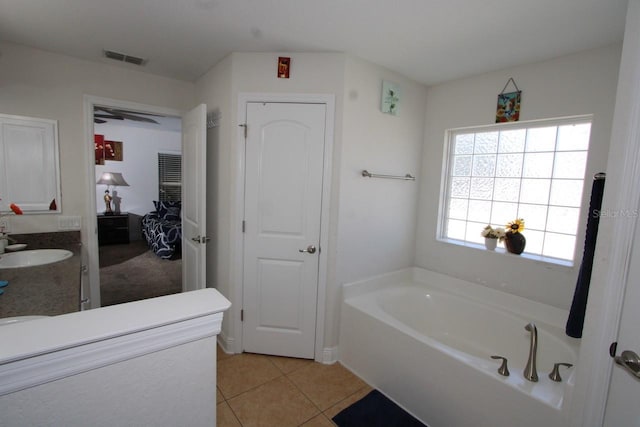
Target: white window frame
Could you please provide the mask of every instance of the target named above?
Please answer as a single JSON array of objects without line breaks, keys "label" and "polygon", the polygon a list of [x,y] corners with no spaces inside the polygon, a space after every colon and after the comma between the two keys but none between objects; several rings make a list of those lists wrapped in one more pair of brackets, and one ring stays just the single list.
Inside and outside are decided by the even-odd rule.
[{"label": "white window frame", "polygon": [[[438,220],[436,239],[441,242],[485,250],[484,246],[478,243],[450,238],[445,235],[447,225],[450,194],[450,181],[452,174],[455,135],[469,133],[483,133],[495,131],[504,131],[518,129],[529,129],[572,124],[589,123],[593,127],[593,115],[588,115],[575,116],[529,121],[525,121],[449,129],[445,133],[444,150]],[[572,260],[568,260],[530,253],[524,252],[521,257],[544,262],[571,267],[576,264],[576,256],[582,245],[578,237],[581,235],[580,220],[576,232],[576,240]],[[585,174],[582,178],[583,183],[579,209],[579,218],[583,217],[586,208],[584,195],[586,191],[590,191],[590,180],[587,179],[589,150],[591,143],[592,132],[586,152],[587,156],[585,167]],[[479,228],[478,235],[483,230]],[[499,254],[505,250],[498,250]],[[528,220],[525,218],[525,227]],[[526,237],[526,227],[524,233]]]}]

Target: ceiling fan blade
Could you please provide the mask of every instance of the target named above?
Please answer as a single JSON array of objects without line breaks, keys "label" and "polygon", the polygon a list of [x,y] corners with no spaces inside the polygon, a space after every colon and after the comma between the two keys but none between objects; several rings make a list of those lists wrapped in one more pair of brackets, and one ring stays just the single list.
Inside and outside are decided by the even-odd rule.
[{"label": "ceiling fan blade", "polygon": [[119,111],[118,115],[126,119],[128,119],[134,121],[143,122],[148,123],[159,124],[157,121],[146,117],[141,117],[136,115],[120,112]]},{"label": "ceiling fan blade", "polygon": [[134,121],[143,122],[147,123],[160,124],[158,122],[152,119],[146,117],[142,117],[139,115],[149,115],[153,116],[162,117],[162,116],[149,113],[140,113],[123,110],[115,109],[104,107],[94,106],[94,116],[96,111],[101,111],[107,114],[116,117],[110,117],[108,118],[122,117],[122,119],[126,119]]},{"label": "ceiling fan blade", "polygon": [[124,117],[120,116],[104,114],[100,114],[96,113],[95,112],[94,117],[99,118],[109,119],[120,120],[124,120]]}]

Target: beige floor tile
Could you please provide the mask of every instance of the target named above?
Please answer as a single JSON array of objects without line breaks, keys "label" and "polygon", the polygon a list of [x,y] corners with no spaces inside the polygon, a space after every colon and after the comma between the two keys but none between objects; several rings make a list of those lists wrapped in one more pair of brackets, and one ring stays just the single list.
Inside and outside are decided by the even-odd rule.
[{"label": "beige floor tile", "polygon": [[228,358],[233,356],[233,354],[229,354],[224,351],[220,346],[221,345],[217,345],[217,356],[216,356],[218,361]]},{"label": "beige floor tile", "polygon": [[224,397],[220,391],[218,387],[216,387],[216,403],[219,403],[225,400]]},{"label": "beige floor tile", "polygon": [[242,353],[219,361],[217,373],[218,386],[223,395],[227,400],[239,394],[256,387],[282,375],[281,371],[269,360],[267,356]]},{"label": "beige floor tile", "polygon": [[366,386],[364,382],[337,362],[331,365],[327,365],[315,363],[304,368],[299,369],[288,375],[297,387],[323,411],[356,392]]},{"label": "beige floor tile", "polygon": [[309,359],[304,359],[285,357],[274,356],[270,356],[270,360],[284,373],[287,374],[292,372],[296,370],[314,363],[314,361]]},{"label": "beige floor tile", "polygon": [[340,412],[364,397],[374,389],[368,385],[367,385],[353,394],[342,400],[328,409],[322,413],[329,419],[331,419]]},{"label": "beige floor tile", "polygon": [[264,426],[275,427],[293,427],[298,426],[318,413],[317,407],[299,391],[286,377],[282,376],[229,400],[228,403],[244,427]]},{"label": "beige floor tile", "polygon": [[242,427],[242,426],[227,403],[223,402],[217,405],[217,427]]},{"label": "beige floor tile", "polygon": [[302,425],[301,427],[334,427],[337,425],[321,413],[310,420],[303,424]]}]

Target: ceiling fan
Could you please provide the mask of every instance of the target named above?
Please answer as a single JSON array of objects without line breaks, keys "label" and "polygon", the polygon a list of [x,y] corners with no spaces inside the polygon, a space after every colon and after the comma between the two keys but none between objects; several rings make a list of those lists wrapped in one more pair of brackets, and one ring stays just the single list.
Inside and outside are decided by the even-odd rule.
[{"label": "ceiling fan", "polygon": [[145,116],[150,116],[163,117],[159,115],[148,113],[140,113],[117,109],[96,106],[94,109],[94,123],[107,123],[107,119],[116,120],[128,120],[155,124],[159,124],[157,121]]}]

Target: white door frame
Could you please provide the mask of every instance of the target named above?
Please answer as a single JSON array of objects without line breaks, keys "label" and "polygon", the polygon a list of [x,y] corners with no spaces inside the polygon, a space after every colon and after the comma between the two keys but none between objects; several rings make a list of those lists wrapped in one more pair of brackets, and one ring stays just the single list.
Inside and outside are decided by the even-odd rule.
[{"label": "white door frame", "polygon": [[237,340],[233,349],[234,353],[240,353],[243,347],[242,342],[242,325],[240,315],[240,311],[243,299],[243,244],[242,221],[244,217],[245,139],[244,129],[240,125],[246,124],[246,104],[250,102],[296,103],[306,103],[325,104],[327,110],[325,128],[325,137],[321,221],[319,264],[317,300],[315,348],[315,361],[327,363],[334,361],[331,354],[325,354],[324,347],[324,336],[328,263],[330,205],[332,172],[332,159],[334,136],[335,104],[335,95],[329,94],[291,94],[269,93],[239,93],[237,108],[237,157],[238,161],[236,169],[235,209],[236,215],[231,218],[231,226],[234,231],[235,251],[233,270],[237,279],[233,294],[236,308],[230,315]]},{"label": "white door frame", "polygon": [[[183,112],[179,110],[126,101],[119,100],[89,95],[84,95],[83,100],[84,109],[85,161],[87,168],[87,201],[86,210],[87,216],[84,227],[87,245],[86,253],[88,258],[84,264],[88,268],[89,282],[89,304],[82,304],[82,309],[101,307],[100,294],[99,255],[98,244],[96,205],[95,162],[94,133],[94,106],[103,106],[121,109],[178,117],[182,117]],[[83,300],[88,296],[83,294]]]},{"label": "white door frame", "polygon": [[634,229],[638,220],[633,213],[640,203],[640,107],[640,42],[640,0],[631,0],[628,7],[624,44],[620,68],[607,170],[607,178],[602,212],[631,212],[631,215],[620,215],[613,220],[605,216],[601,220],[584,331],[582,341],[570,418],[570,426],[602,426],[614,361],[608,354],[608,346],[617,339],[632,250],[639,243],[633,241]]}]

